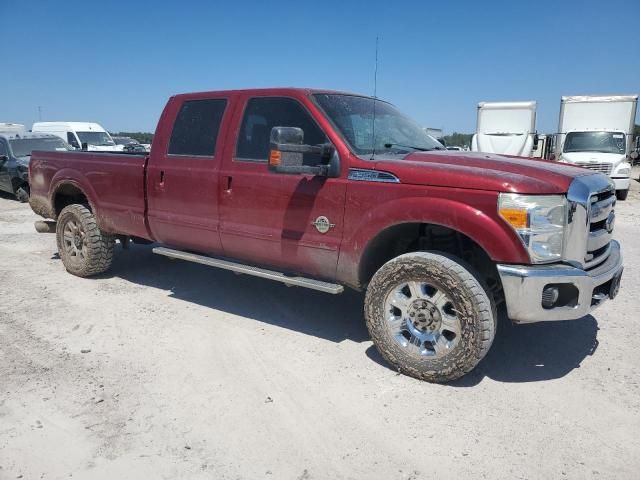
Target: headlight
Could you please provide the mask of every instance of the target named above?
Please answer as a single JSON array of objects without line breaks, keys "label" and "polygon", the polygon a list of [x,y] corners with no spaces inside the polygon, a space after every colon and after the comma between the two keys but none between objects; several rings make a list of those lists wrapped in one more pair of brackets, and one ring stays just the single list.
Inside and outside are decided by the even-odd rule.
[{"label": "headlight", "polygon": [[629,168],[620,168],[616,173],[616,174],[621,175],[630,175],[631,171],[631,169]]},{"label": "headlight", "polygon": [[566,217],[566,198],[562,195],[525,195],[500,193],[498,203],[498,211],[500,215],[518,234],[526,248],[533,263],[545,263],[562,260]]}]

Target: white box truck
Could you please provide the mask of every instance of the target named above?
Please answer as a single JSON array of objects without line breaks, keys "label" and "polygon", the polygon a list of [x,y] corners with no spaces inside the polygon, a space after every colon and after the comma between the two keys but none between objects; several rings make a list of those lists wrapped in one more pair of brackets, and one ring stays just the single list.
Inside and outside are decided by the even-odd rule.
[{"label": "white box truck", "polygon": [[91,122],[37,122],[32,125],[32,132],[52,134],[61,138],[77,149],[85,148],[90,151],[123,151],[123,145],[117,145],[109,134],[100,124]]},{"label": "white box truck", "polygon": [[0,132],[8,134],[18,134],[25,133],[27,128],[22,124],[4,122],[0,122]]},{"label": "white box truck", "polygon": [[563,96],[561,100],[558,132],[555,147],[555,156],[556,160],[577,165],[603,173],[611,177],[614,182],[618,199],[623,201],[627,197],[630,181],[631,166],[629,162],[631,158],[633,137],[638,95],[628,95],[624,96]]},{"label": "white box truck", "polygon": [[536,101],[525,101],[523,102],[479,102],[477,109],[477,129],[472,138],[471,150],[477,152],[493,153],[518,156],[531,157],[537,147],[538,139],[535,129],[536,115]]}]

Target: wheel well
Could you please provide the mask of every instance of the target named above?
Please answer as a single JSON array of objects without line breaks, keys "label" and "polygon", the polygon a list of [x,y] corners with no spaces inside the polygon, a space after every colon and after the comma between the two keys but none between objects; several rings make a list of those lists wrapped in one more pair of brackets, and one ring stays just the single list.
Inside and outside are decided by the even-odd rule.
[{"label": "wheel well", "polygon": [[479,273],[498,303],[502,297],[502,288],[496,265],[482,247],[469,237],[449,227],[424,223],[407,223],[390,227],[384,230],[369,243],[361,260],[359,270],[359,284],[365,287],[377,270],[388,261],[402,254],[418,251],[438,251],[450,254],[463,260],[470,265]]},{"label": "wheel well", "polygon": [[86,205],[91,211],[91,208],[88,199],[82,190],[73,184],[64,184],[59,186],[54,196],[53,203],[56,218],[65,207],[72,204],[79,204]]},{"label": "wheel well", "polygon": [[15,192],[21,187],[26,187],[28,191],[29,187],[29,183],[26,181],[20,178],[14,178],[12,182],[13,184],[13,191]]}]

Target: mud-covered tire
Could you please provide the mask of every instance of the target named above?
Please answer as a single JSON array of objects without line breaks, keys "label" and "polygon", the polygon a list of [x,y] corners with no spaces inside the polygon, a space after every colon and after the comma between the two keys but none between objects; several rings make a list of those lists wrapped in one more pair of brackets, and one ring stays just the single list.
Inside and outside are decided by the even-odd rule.
[{"label": "mud-covered tire", "polygon": [[[441,383],[456,379],[471,371],[487,353],[491,346],[496,332],[497,318],[495,303],[478,275],[462,260],[443,254],[427,252],[415,252],[399,256],[384,264],[374,275],[367,289],[365,301],[365,315],[367,327],[374,343],[384,359],[400,372],[419,379]],[[397,291],[398,285],[416,282],[422,285],[436,285],[438,290],[447,296],[454,308],[453,316],[457,322],[458,337],[455,346],[440,356],[426,356],[412,349],[411,342],[403,346],[391,326],[392,319],[402,318],[404,314],[394,317],[393,306],[387,311],[389,295]],[[425,348],[422,352],[430,353]]]},{"label": "mud-covered tire", "polygon": [[87,277],[99,274],[108,270],[112,264],[115,240],[113,236],[104,233],[99,229],[94,215],[85,205],[73,204],[64,208],[58,217],[56,228],[56,236],[59,255],[67,271],[72,274],[81,277]]},{"label": "mud-covered tire", "polygon": [[624,201],[626,200],[628,195],[629,189],[624,189],[626,190],[616,190],[616,196],[617,200]]}]

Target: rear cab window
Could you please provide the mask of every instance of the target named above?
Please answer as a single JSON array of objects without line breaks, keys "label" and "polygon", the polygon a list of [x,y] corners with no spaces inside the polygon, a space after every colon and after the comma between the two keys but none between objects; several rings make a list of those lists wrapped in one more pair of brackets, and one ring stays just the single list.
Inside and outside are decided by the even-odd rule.
[{"label": "rear cab window", "polygon": [[186,100],[181,106],[174,123],[168,147],[168,155],[176,157],[186,156],[191,157],[200,157],[205,159],[214,157],[219,131],[227,104],[227,100],[223,98],[209,99]]},{"label": "rear cab window", "polygon": [[[269,142],[271,129],[276,126],[297,127],[304,131],[304,144],[319,145],[329,142],[327,137],[304,106],[298,100],[287,97],[254,97],[247,101],[237,141],[235,159],[239,161],[266,162],[269,154]],[[316,165],[322,161],[319,154],[305,154],[303,162],[306,165]]]}]

